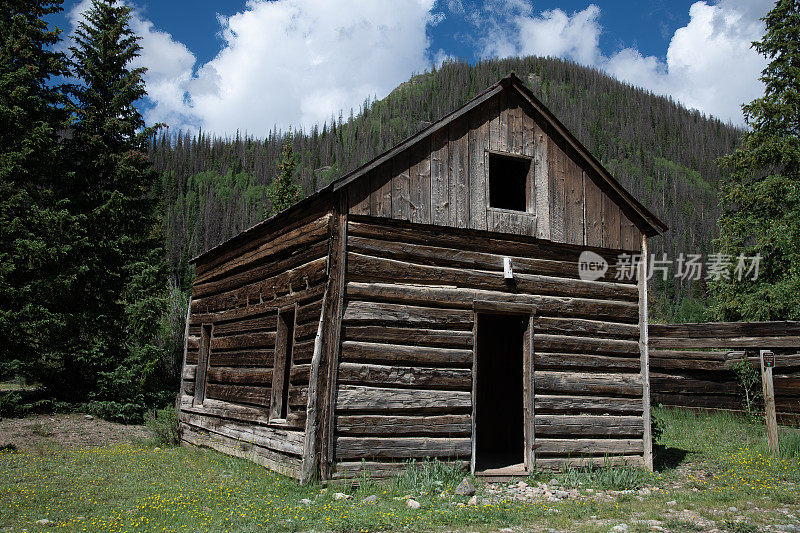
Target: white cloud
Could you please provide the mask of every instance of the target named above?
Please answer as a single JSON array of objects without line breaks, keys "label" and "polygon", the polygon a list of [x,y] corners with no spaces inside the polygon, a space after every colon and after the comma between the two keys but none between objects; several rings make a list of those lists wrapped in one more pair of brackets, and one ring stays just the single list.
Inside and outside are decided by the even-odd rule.
[{"label": "white cloud", "polygon": [[722,0],[714,5],[700,0],[690,7],[688,24],[674,32],[664,60],[651,56],[644,56],[635,48],[625,48],[606,56],[599,49],[599,37],[602,29],[599,23],[600,9],[593,4],[582,10],[569,15],[558,9],[534,15],[527,4],[519,4],[516,0],[503,2],[503,19],[498,19],[497,0],[488,0],[486,9],[493,14],[485,25],[489,30],[483,44],[482,55],[503,57],[530,54],[562,57],[601,68],[618,78],[661,94],[668,94],[685,105],[740,125],[744,123],[740,105],[760,95],[764,91],[758,77],[767,62],[750,47],[751,42],[761,38],[764,28],[760,19],[771,7],[770,0]]},{"label": "white cloud", "polygon": [[[274,125],[284,128],[298,125],[307,127],[330,118],[332,113],[358,107],[368,95],[384,96],[415,72],[422,72],[434,59],[429,49],[426,27],[437,22],[432,12],[435,0],[373,0],[366,2],[351,0],[332,2],[325,0],[248,0],[245,10],[230,17],[220,17],[222,46],[216,58],[197,66],[194,54],[168,34],[155,29],[150,21],[135,13],[130,26],[141,36],[142,54],[134,66],[148,66],[145,79],[151,105],[144,114],[148,122],[163,121],[177,127],[198,127],[221,134],[243,131],[262,136]],[[72,10],[72,20],[76,21],[89,2],[84,0]]]}]

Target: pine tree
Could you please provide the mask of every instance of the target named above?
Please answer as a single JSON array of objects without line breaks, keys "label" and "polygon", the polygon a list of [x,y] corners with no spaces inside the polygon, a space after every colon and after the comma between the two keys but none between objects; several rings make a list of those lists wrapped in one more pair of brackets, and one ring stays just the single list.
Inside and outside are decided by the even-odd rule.
[{"label": "pine tree", "polygon": [[[80,303],[75,324],[85,342],[76,353],[70,384],[80,394],[93,393],[90,397],[124,406],[141,406],[148,401],[147,393],[159,389],[150,382],[158,379],[159,337],[157,314],[163,313],[166,300],[166,275],[155,203],[151,193],[157,177],[146,157],[148,142],[155,130],[146,127],[135,103],[146,95],[142,68],[130,69],[130,64],[140,51],[138,39],[129,26],[130,8],[112,0],[95,0],[76,32],[75,45],[71,48],[73,73],[79,82],[72,87],[76,120],[72,140],[73,151],[76,155],[72,205],[82,217],[90,241],[82,251],[87,271],[80,279],[82,291],[75,300]],[[126,407],[122,418],[136,418],[135,407]]]},{"label": "pine tree", "polygon": [[268,216],[278,213],[290,207],[300,199],[301,193],[301,189],[295,182],[293,178],[297,164],[297,158],[294,152],[293,145],[294,137],[291,129],[286,136],[280,158],[277,165],[277,175],[273,181],[267,186],[267,195],[269,202],[265,215]]},{"label": "pine tree", "polygon": [[711,286],[717,300],[714,310],[716,318],[723,320],[753,320],[800,319],[800,0],[779,0],[765,18],[766,32],[762,40],[753,44],[756,50],[770,61],[760,77],[765,85],[765,95],[743,106],[746,120],[752,129],[745,134],[741,147],[722,160],[731,173],[723,189],[723,213],[720,219],[719,251],[732,257],[735,263],[738,256],[762,256],[758,277],[732,275]]},{"label": "pine tree", "polygon": [[65,96],[63,87],[53,79],[66,73],[66,57],[52,48],[59,40],[59,30],[49,28],[44,18],[61,10],[61,0],[18,0],[4,2],[0,15],[0,340],[0,380],[16,375],[51,386],[63,366],[66,355],[70,353],[70,331],[67,324],[71,303],[66,297],[74,281],[75,271],[68,262],[73,243],[79,240],[75,224],[59,194],[65,173],[63,144],[60,139],[67,126],[68,115],[64,112]]}]

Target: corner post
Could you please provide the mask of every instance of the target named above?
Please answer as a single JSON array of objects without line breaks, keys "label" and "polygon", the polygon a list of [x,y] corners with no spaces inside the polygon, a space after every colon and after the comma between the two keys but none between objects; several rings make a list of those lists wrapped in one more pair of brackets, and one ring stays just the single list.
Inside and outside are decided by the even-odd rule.
[{"label": "corner post", "polygon": [[649,375],[648,320],[647,265],[648,261],[647,248],[647,236],[642,233],[641,242],[641,255],[638,272],[639,306],[639,346],[641,369],[643,412],[643,462],[646,469],[653,471],[653,460],[651,426],[651,409]]}]

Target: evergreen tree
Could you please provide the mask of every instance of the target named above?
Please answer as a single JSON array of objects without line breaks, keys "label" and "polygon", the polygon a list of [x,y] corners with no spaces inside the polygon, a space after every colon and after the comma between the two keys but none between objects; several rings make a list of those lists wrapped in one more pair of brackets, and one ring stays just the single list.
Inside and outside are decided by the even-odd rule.
[{"label": "evergreen tree", "polygon": [[61,0],[14,0],[4,2],[0,15],[0,340],[0,380],[18,375],[50,386],[64,365],[64,357],[70,353],[70,331],[67,325],[71,302],[66,297],[74,281],[75,270],[67,262],[73,243],[79,239],[74,222],[58,193],[64,177],[64,154],[60,136],[66,128],[68,116],[64,110],[65,96],[63,87],[53,79],[66,73],[66,57],[52,49],[59,39],[59,30],[49,28],[43,18],[60,10]]},{"label": "evergreen tree", "polygon": [[84,226],[90,241],[81,251],[87,269],[80,280],[81,292],[76,298],[75,326],[83,340],[71,369],[70,386],[77,394],[112,403],[110,414],[118,406],[124,406],[122,419],[135,419],[143,405],[151,400],[147,395],[158,390],[157,362],[163,354],[160,347],[157,317],[163,314],[166,301],[166,272],[152,191],[157,177],[146,157],[148,142],[155,130],[147,128],[134,104],[146,95],[142,68],[130,69],[130,64],[140,51],[137,37],[129,27],[130,8],[111,0],[95,0],[76,32],[75,45],[71,49],[73,74],[79,82],[73,86],[75,124],[72,139],[73,151],[76,155],[72,205],[84,219]]},{"label": "evergreen tree", "polygon": [[722,161],[731,173],[723,189],[723,213],[720,219],[720,236],[717,243],[721,253],[736,257],[761,255],[759,277],[732,275],[711,286],[718,301],[714,309],[716,318],[723,320],[753,320],[800,319],[800,0],[779,0],[765,18],[766,32],[763,39],[752,46],[770,61],[760,77],[765,85],[765,95],[743,106],[746,120],[752,129],[744,135],[742,146]]},{"label": "evergreen tree", "polygon": [[297,164],[297,158],[294,152],[293,145],[294,138],[290,129],[284,141],[284,145],[277,166],[277,175],[273,181],[267,186],[267,195],[269,202],[265,215],[268,216],[278,213],[290,207],[300,199],[301,195],[301,189],[295,182],[293,178]]}]

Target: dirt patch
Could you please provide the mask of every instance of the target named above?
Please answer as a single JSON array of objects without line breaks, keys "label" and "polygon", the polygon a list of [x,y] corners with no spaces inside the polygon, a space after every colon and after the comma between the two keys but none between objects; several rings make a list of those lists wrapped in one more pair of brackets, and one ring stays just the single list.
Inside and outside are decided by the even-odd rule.
[{"label": "dirt patch", "polygon": [[145,426],[137,425],[125,425],[109,422],[95,418],[88,419],[82,414],[54,414],[50,415],[39,415],[23,418],[0,420],[0,446],[12,445],[20,451],[54,444],[62,446],[101,446],[141,442],[149,438],[150,434]]}]

